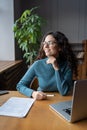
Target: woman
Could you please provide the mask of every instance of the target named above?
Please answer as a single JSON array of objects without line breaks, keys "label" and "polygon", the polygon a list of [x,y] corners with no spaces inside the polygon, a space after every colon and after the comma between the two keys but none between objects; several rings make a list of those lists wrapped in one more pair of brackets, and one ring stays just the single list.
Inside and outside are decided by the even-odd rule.
[{"label": "woman", "polygon": [[[57,91],[62,95],[67,95],[67,94],[72,87],[73,86],[73,82],[72,77],[73,79],[73,72],[77,77],[77,62],[75,56],[72,51],[71,47],[68,41],[68,40],[64,34],[60,32],[48,32],[43,38],[41,44],[41,45],[37,59],[31,66],[17,85],[17,90],[23,94],[27,96],[33,97],[34,98],[38,100],[45,99],[47,98],[47,96],[45,92],[52,91]],[[34,90],[29,87],[32,81],[35,77],[37,77],[39,85],[36,92],[35,90]]]}]

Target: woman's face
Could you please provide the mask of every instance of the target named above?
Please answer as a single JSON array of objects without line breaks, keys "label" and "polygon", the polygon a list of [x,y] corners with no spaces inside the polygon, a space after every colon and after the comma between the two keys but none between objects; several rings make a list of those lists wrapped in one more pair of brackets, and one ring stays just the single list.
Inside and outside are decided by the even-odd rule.
[{"label": "woman's face", "polygon": [[58,57],[60,49],[58,46],[57,42],[53,36],[52,35],[48,35],[45,39],[43,43],[43,49],[45,53],[46,56],[49,57],[51,56]]}]

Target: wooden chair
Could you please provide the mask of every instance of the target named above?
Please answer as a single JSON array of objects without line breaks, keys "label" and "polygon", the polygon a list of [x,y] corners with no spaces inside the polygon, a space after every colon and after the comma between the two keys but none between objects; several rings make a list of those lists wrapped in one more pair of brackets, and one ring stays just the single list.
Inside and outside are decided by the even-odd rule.
[{"label": "wooden chair", "polygon": [[[79,54],[77,56],[78,60],[80,60],[79,64],[78,65],[78,78],[76,79],[87,79],[87,40],[83,40],[82,43],[83,48],[81,52],[79,52]],[[79,47],[79,44],[78,45]]]},{"label": "wooden chair", "polygon": [[38,82],[37,78],[34,78],[34,79],[31,84],[30,87],[31,88],[35,90],[37,90],[38,86]]},{"label": "wooden chair", "polygon": [[82,77],[81,78],[83,79],[87,79],[87,40],[83,40],[83,45],[84,49],[83,47],[84,51],[84,54],[82,66]]}]

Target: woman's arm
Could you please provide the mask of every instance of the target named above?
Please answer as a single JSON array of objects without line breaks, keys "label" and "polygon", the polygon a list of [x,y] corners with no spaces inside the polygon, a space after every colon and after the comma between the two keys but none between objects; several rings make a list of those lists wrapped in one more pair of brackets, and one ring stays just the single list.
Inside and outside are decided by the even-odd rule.
[{"label": "woman's arm", "polygon": [[[50,56],[47,61],[47,64],[50,64],[51,63],[55,71],[55,74],[57,86],[58,90],[61,95],[66,95],[71,87],[72,87],[73,83],[72,78],[72,71],[71,70],[66,63],[62,66],[63,72],[61,72],[61,67],[59,67],[58,63],[55,57],[54,56]],[[63,68],[64,66],[64,70]]]},{"label": "woman's arm", "polygon": [[19,82],[17,85],[17,87],[16,87],[19,92],[29,97],[33,97],[34,99],[39,100],[46,99],[47,97],[47,96],[44,92],[36,91],[30,88],[31,83],[33,79],[34,79],[36,75],[35,70],[36,63],[34,63],[28,70],[23,77]]},{"label": "woman's arm", "polygon": [[18,83],[16,87],[17,90],[21,93],[25,95],[30,97],[30,95],[31,97],[34,90],[30,88],[30,85],[35,76],[35,73],[34,68],[35,64],[34,64],[31,66],[30,67],[22,78]]},{"label": "woman's arm", "polygon": [[61,95],[66,95],[73,85],[72,77],[72,73],[71,69],[67,67],[64,71],[65,72],[61,72],[61,70],[60,69],[56,71],[55,72],[56,81],[58,90]]}]

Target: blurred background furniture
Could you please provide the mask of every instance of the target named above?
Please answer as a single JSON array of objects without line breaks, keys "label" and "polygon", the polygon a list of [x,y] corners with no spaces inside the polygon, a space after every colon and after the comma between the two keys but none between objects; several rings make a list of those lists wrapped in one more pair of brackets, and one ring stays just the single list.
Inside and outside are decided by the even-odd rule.
[{"label": "blurred background furniture", "polygon": [[[78,61],[78,78],[76,79],[87,79],[87,40],[83,40],[82,43],[78,43],[77,45],[77,49],[73,51],[75,51],[75,53],[78,53],[76,54]],[[74,45],[75,45],[75,44],[74,43]]]},{"label": "blurred background furniture", "polygon": [[16,90],[16,85],[22,76],[23,76],[27,69],[26,64],[21,60],[17,60],[19,61],[0,61],[0,90],[4,90],[2,89],[7,90]]}]

